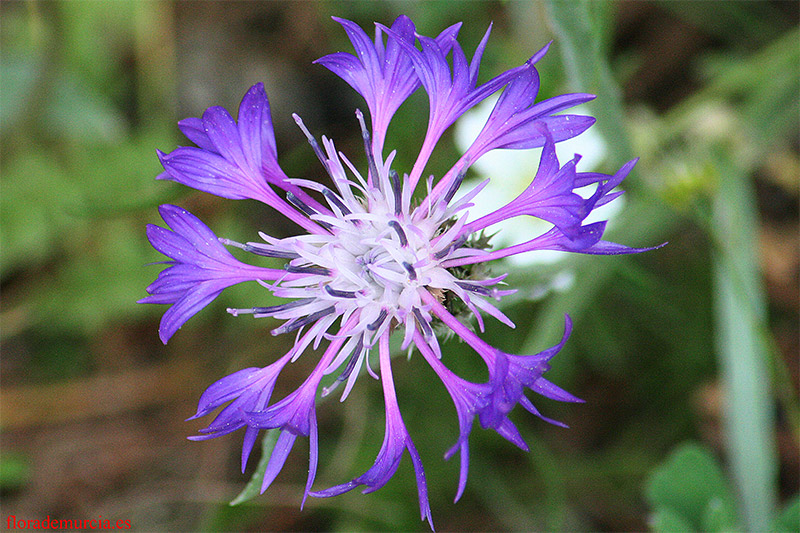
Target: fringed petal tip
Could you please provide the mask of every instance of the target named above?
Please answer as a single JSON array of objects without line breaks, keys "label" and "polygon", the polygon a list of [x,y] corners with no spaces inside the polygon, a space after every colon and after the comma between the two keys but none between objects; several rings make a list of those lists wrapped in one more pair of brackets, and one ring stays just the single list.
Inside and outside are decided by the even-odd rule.
[{"label": "fringed petal tip", "polygon": [[215,438],[220,435],[192,435],[185,438],[188,440],[195,442],[198,442]]},{"label": "fringed petal tip", "polygon": [[668,241],[656,246],[640,248],[635,248],[620,244],[608,241],[600,241],[588,248],[583,250],[575,250],[579,253],[591,255],[619,255],[641,253],[657,250],[667,245]]},{"label": "fringed petal tip", "polygon": [[532,65],[536,63],[540,60],[546,55],[550,47],[553,43],[553,39],[546,44],[529,59],[526,63]]}]

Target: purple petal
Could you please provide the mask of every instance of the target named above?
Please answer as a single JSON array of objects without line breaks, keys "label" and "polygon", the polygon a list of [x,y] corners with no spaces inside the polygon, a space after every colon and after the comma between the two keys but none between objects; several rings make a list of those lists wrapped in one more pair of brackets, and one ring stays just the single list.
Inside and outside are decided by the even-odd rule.
[{"label": "purple petal", "polygon": [[466,486],[469,467],[469,450],[468,441],[475,416],[485,406],[489,388],[488,384],[475,384],[462,379],[447,368],[428,345],[420,333],[415,332],[415,343],[426,360],[441,379],[452,399],[457,412],[459,423],[459,436],[456,442],[445,454],[445,459],[449,459],[458,450],[460,454],[460,466],[459,483],[454,501],[457,502],[462,496]]},{"label": "purple petal", "polygon": [[192,316],[212,301],[226,288],[232,285],[251,280],[273,280],[283,275],[283,271],[251,266],[240,262],[227,251],[213,232],[194,215],[177,206],[164,205],[160,207],[160,214],[172,231],[153,225],[148,226],[147,233],[151,243],[160,252],[174,260],[147,289],[150,296],[140,299],[139,303],[169,303],[174,304],[163,315],[159,329],[160,338],[164,343]]},{"label": "purple petal", "polygon": [[365,486],[364,493],[370,493],[383,487],[396,472],[403,454],[407,449],[411,457],[417,482],[421,516],[423,520],[427,519],[433,528],[432,519],[427,494],[427,484],[424,471],[420,457],[406,429],[398,406],[392,377],[389,347],[390,333],[386,332],[380,339],[379,347],[381,378],[383,386],[386,409],[385,433],[383,443],[373,466],[360,476],[347,483],[335,486],[325,490],[309,493],[315,497],[328,497],[341,494],[361,485]]},{"label": "purple petal", "polygon": [[373,140],[376,151],[381,152],[389,122],[398,108],[420,85],[410,60],[399,43],[406,41],[414,44],[414,25],[408,17],[400,16],[394,22],[391,30],[387,35],[387,43],[385,49],[383,42],[383,25],[377,25],[375,39],[371,40],[359,26],[352,22],[341,18],[332,17],[343,26],[355,50],[355,55],[339,52],[322,57],[314,62],[321,64],[343,79],[364,98],[367,103],[373,124]]},{"label": "purple petal", "polygon": [[187,420],[195,419],[206,415],[218,407],[234,399],[243,397],[247,399],[246,405],[239,405],[241,409],[252,412],[263,409],[268,402],[278,376],[288,359],[285,355],[273,364],[263,368],[249,368],[238,371],[219,380],[207,388],[199,400],[197,413]]},{"label": "purple petal", "polygon": [[[538,354],[530,356],[517,356],[507,354],[489,345],[452,315],[437,299],[425,291],[421,295],[424,302],[431,308],[431,312],[479,354],[488,365],[490,376],[490,390],[485,396],[487,402],[481,405],[477,411],[482,427],[495,429],[502,435],[524,449],[526,445],[507,418],[508,413],[519,403],[527,400],[524,395],[524,389],[533,387],[536,382],[549,368],[547,362],[563,347],[571,330],[571,323],[568,317],[563,338],[558,344]],[[432,364],[435,370],[437,365]]]},{"label": "purple petal", "polygon": [[199,147],[180,147],[170,153],[158,152],[158,156],[166,172],[159,175],[157,179],[170,179],[196,189],[230,199],[255,199],[269,205],[311,233],[325,233],[323,229],[289,204],[272,189],[271,185],[292,193],[299,197],[317,204],[291,183],[278,164],[269,104],[263,85],[259,82],[246,93],[240,105],[238,125],[224,108],[212,107],[206,110],[202,119],[185,119],[178,124],[189,139],[195,141]]},{"label": "purple petal", "polygon": [[309,472],[304,492],[303,499],[301,503],[301,511],[309,495],[315,478],[318,464],[318,431],[316,418],[313,418],[311,425],[309,439]]},{"label": "purple petal", "polygon": [[255,183],[242,170],[219,155],[199,148],[189,147],[181,147],[168,154],[158,151],[159,159],[171,179],[189,187],[222,197],[232,199],[255,199],[270,204],[275,193],[269,189],[266,183]]},{"label": "purple petal", "polygon": [[284,465],[289,453],[291,450],[296,439],[297,435],[289,431],[282,431],[273,449],[265,472],[260,491],[263,494],[278,474]]},{"label": "purple petal", "polygon": [[240,105],[238,116],[238,132],[246,163],[251,169],[261,169],[264,173],[267,180],[279,178],[278,182],[282,181],[284,177],[283,172],[277,164],[277,151],[271,117],[270,106],[262,83],[258,83],[247,92]]},{"label": "purple petal", "polygon": [[636,248],[630,247],[620,244],[607,241],[601,241],[590,247],[580,250],[579,253],[594,255],[618,255],[625,254],[640,253],[655,250],[667,245],[667,242],[652,247]]},{"label": "purple petal", "polygon": [[555,151],[555,144],[552,136],[543,125],[538,125],[547,141],[544,146],[538,171],[531,183],[519,196],[501,208],[467,225],[464,229],[464,233],[472,233],[507,219],[523,215],[533,216],[552,223],[564,234],[571,237],[575,236],[581,223],[592,210],[598,197],[594,197],[587,201],[573,191],[576,187],[576,177],[575,166],[577,158],[560,167]]},{"label": "purple petal", "polygon": [[520,67],[510,72],[511,78],[506,88],[499,98],[479,135],[464,155],[463,159],[468,167],[490,150],[501,148],[530,148],[542,146],[546,140],[539,127],[530,127],[532,123],[548,119],[547,125],[556,142],[570,138],[585,130],[595,120],[587,116],[583,120],[563,118],[559,119],[551,115],[592,99],[594,95],[584,94],[569,94],[556,97],[534,104],[539,88],[539,76],[534,64],[545,54],[549,44]]},{"label": "purple petal", "polygon": [[502,421],[498,426],[494,426],[493,429],[499,434],[525,452],[529,452],[529,447],[522,437],[515,425],[507,417],[502,419]]},{"label": "purple petal", "polygon": [[[163,315],[159,327],[159,337],[164,344],[181,328],[183,324],[217,297],[225,287],[220,288],[211,284],[204,283],[199,284],[172,305]],[[145,300],[141,303],[148,303]]]},{"label": "purple petal", "polygon": [[201,119],[192,117],[184,119],[178,122],[179,129],[183,132],[186,137],[201,148],[205,150],[215,151],[214,145],[208,137],[206,133]]},{"label": "purple petal", "polygon": [[[569,115],[541,116],[508,132],[501,137],[494,139],[489,149],[481,152],[485,153],[491,149],[528,149],[544,146],[546,139],[537,125],[544,125],[550,132],[555,142],[560,142],[574,137],[584,132],[595,123],[596,119],[590,116],[567,114]],[[474,156],[471,161],[478,160]]]},{"label": "purple petal", "polygon": [[242,147],[242,143],[236,123],[226,109],[220,107],[210,107],[204,113],[202,119],[204,130],[215,147],[218,154],[228,162],[242,171],[253,170],[245,159]]}]

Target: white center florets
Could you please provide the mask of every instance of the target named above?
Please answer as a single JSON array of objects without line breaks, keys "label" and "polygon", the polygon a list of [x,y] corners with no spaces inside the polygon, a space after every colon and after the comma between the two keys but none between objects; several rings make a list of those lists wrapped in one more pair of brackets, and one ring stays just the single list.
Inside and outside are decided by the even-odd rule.
[{"label": "white center florets", "polygon": [[[332,140],[322,137],[323,151],[299,119],[295,117],[334,184],[335,190],[314,181],[299,179],[290,180],[297,194],[287,192],[287,200],[322,228],[319,232],[281,239],[261,235],[265,242],[239,245],[256,254],[290,260],[285,267],[287,274],[273,284],[265,284],[276,296],[292,300],[276,306],[228,310],[233,314],[247,313],[287,320],[271,332],[275,335],[299,330],[293,357],[297,357],[312,343],[316,347],[336,320],[341,318],[342,330],[338,335],[348,339],[325,373],[331,373],[348,361],[334,384],[323,391],[325,395],[341,382],[347,380],[343,398],[347,396],[372,346],[390,328],[403,326],[405,330],[402,348],[408,348],[417,330],[436,354],[440,353],[431,323],[433,318],[424,299],[452,292],[474,312],[481,308],[496,316],[503,316],[484,300],[485,296],[496,299],[509,292],[488,287],[503,279],[466,280],[458,278],[443,265],[449,259],[478,251],[465,245],[468,238],[463,232],[467,214],[456,215],[473,204],[468,203],[481,187],[450,203],[463,176],[455,176],[449,190],[436,199],[429,196],[412,210],[409,177],[391,170],[394,151],[384,161],[372,155],[368,134],[364,135],[370,171],[366,180],[343,154],[336,151]],[[313,199],[304,189],[320,194],[328,206]],[[344,164],[356,179],[347,178]],[[364,132],[363,118],[358,114]]]},{"label": "white center florets", "polygon": [[[395,196],[391,190],[385,196],[379,188],[363,184],[367,199],[338,195],[326,189],[323,193],[334,211],[338,211],[333,217],[319,214],[310,217],[330,227],[330,235],[305,235],[284,240],[280,243],[298,255],[287,267],[288,272],[303,275],[297,279],[287,279],[281,283],[282,289],[275,290],[275,295],[294,298],[303,297],[295,290],[302,286],[306,294],[312,293],[320,305],[335,306],[339,312],[356,307],[360,312],[359,325],[366,327],[376,321],[387,322],[393,319],[402,323],[421,305],[418,291],[423,287],[440,285],[443,280],[455,279],[441,265],[442,254],[437,239],[443,220],[427,218],[413,223],[407,209],[393,206]],[[348,182],[339,184],[341,188],[353,185]],[[376,324],[372,330],[377,330],[380,324]],[[285,294],[283,288],[292,290]]]},{"label": "white center florets", "polygon": [[[350,377],[345,392],[346,397],[369,350],[386,329],[402,323],[406,329],[405,347],[410,343],[412,335],[417,326],[435,344],[430,323],[431,317],[423,307],[420,291],[435,288],[444,289],[453,285],[455,278],[440,263],[452,248],[452,242],[446,240],[440,228],[448,218],[428,217],[414,223],[408,205],[404,209],[399,178],[386,174],[379,178],[389,190],[362,182],[360,188],[353,182],[335,180],[339,193],[314,185],[330,204],[333,215],[317,213],[310,217],[328,228],[329,233],[293,237],[270,242],[270,249],[284,251],[284,257],[295,256],[286,266],[287,277],[270,287],[276,296],[295,299],[284,306],[256,309],[255,313],[290,319],[272,333],[279,334],[310,324],[309,334],[298,340],[298,354],[315,338],[320,339],[334,320],[341,316],[343,323],[353,320],[347,334],[350,338],[330,367],[330,373],[350,359],[333,386]],[[351,187],[361,189],[363,196],[353,196]],[[297,183],[308,186],[310,182]]]}]

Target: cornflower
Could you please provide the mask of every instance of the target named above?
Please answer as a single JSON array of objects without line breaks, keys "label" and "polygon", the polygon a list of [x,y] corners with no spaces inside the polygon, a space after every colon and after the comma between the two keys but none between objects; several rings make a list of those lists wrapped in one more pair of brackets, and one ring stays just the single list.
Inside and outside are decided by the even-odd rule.
[{"label": "cornflower", "polygon": [[[157,153],[165,171],[158,177],[226,198],[259,200],[297,224],[305,233],[281,239],[259,232],[261,241],[242,243],[218,237],[194,215],[176,205],[161,205],[160,212],[169,229],[149,224],[146,234],[154,247],[172,260],[148,288],[143,303],[171,304],[160,322],[159,335],[165,344],[182,325],[231,285],[254,280],[286,303],[268,306],[227,309],[232,316],[272,317],[283,321],[271,334],[296,333],[295,343],[287,353],[264,368],[246,368],[219,380],[202,394],[194,420],[227,404],[194,440],[212,439],[244,428],[242,471],[261,430],[276,429],[280,432],[264,473],[262,492],[267,489],[281,470],[298,436],[310,438],[309,472],[303,496],[331,497],[363,485],[365,494],[386,485],[407,450],[416,476],[421,517],[433,526],[422,462],[400,413],[393,379],[389,337],[402,334],[401,349],[418,352],[441,380],[455,405],[460,429],[455,443],[444,456],[460,453],[461,465],[455,501],[462,496],[467,482],[470,433],[476,419],[522,449],[529,449],[508,415],[517,404],[552,424],[564,425],[541,415],[525,393],[526,389],[565,403],[582,401],[542,377],[572,331],[568,316],[563,337],[556,345],[534,355],[512,355],[486,344],[468,323],[473,316],[481,333],[484,313],[514,328],[512,321],[493,303],[515,291],[501,288],[506,275],[490,276],[481,265],[516,254],[546,250],[606,255],[644,251],[602,240],[606,222],[583,223],[592,210],[620,196],[616,188],[636,163],[632,160],[613,175],[577,171],[579,156],[561,165],[554,144],[579,135],[594,123],[593,117],[560,113],[595,97],[588,94],[567,94],[535,102],[540,82],[535,65],[546,53],[548,44],[523,64],[478,85],[479,65],[491,31],[490,25],[469,62],[457,39],[460,23],[431,38],[418,34],[410,18],[401,15],[389,28],[377,23],[374,40],[353,22],[337,18],[352,43],[356,54],[334,53],[316,60],[346,82],[366,100],[370,126],[360,110],[354,111],[363,137],[367,169],[359,169],[323,135],[320,143],[297,115],[293,116],[330,179],[323,182],[288,177],[279,166],[268,99],[262,84],[256,84],[243,96],[236,122],[223,107],[210,107],[201,117],[179,121],[180,130],[197,146]],[[349,482],[312,492],[318,461],[317,400],[343,385],[341,401],[346,399],[363,370],[381,382],[385,404],[385,437],[372,467]],[[538,170],[529,186],[506,206],[474,220],[467,211],[488,181],[462,193],[460,186],[471,165],[487,152],[498,149],[543,148]],[[384,144],[389,123],[400,105],[421,86],[430,101],[427,131],[413,166],[407,172],[393,167],[397,151],[386,152]],[[503,89],[481,132],[441,178],[423,177],[434,149],[444,133],[463,113]],[[488,382],[470,382],[447,368],[435,331],[447,329],[473,350],[488,366]],[[553,225],[547,232],[519,244],[492,251],[483,232],[519,215],[537,217]],[[294,392],[271,404],[274,385],[281,371],[311,347],[317,349],[324,339],[329,341],[308,377]],[[252,265],[235,258],[228,248],[287,262],[283,269]],[[586,199],[574,191],[583,187],[594,188]],[[370,355],[377,350],[377,373],[370,365]],[[325,376],[337,373],[328,387],[320,386]]]}]

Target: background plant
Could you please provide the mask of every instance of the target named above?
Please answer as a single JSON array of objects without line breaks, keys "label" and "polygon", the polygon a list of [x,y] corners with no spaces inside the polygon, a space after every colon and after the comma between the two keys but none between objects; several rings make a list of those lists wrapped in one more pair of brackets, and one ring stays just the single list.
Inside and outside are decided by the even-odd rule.
[{"label": "background plant", "polygon": [[[0,239],[2,257],[0,483],[6,515],[130,518],[137,529],[395,530],[425,528],[418,520],[412,470],[404,461],[395,481],[366,498],[358,494],[311,502],[300,515],[296,497],[305,478],[299,466],[285,470],[269,494],[229,507],[247,479],[236,475],[237,439],[197,445],[184,440],[198,428],[180,421],[191,415],[204,385],[238,368],[269,360],[286,349],[260,324],[225,318],[224,308],[240,297],[225,294],[165,349],[155,334],[160,309],[134,305],[156,272],[144,264],[162,259],[145,242],[144,224],[158,222],[155,205],[179,201],[227,236],[244,240],[267,225],[273,233],[289,232],[254,205],[224,202],[152,179],[161,170],[154,153],[187,142],[176,135],[175,122],[218,103],[232,110],[247,87],[263,80],[270,96],[284,168],[290,175],[307,176],[318,171],[288,113],[296,111],[352,154],[361,143],[350,112],[361,103],[312,60],[323,52],[348,46],[329,14],[351,18],[365,27],[406,12],[427,34],[463,19],[462,42],[475,47],[490,19],[496,23],[483,69],[494,73],[520,63],[551,38],[556,40],[542,67],[545,96],[567,89],[597,93],[597,128],[609,147],[598,170],[608,172],[634,155],[642,159],[626,182],[628,204],[608,238],[638,247],[671,241],[664,250],[635,257],[563,261],[514,271],[512,284],[525,287],[505,310],[519,326],[512,336],[502,325],[488,327],[487,340],[516,353],[538,351],[558,340],[567,310],[578,325],[551,376],[588,403],[564,410],[554,402],[541,407],[573,427],[568,431],[518,417],[515,421],[533,450],[527,455],[480,431],[473,432],[473,472],[462,502],[452,506],[458,463],[425,458],[439,529],[572,530],[796,529],[798,470],[798,99],[798,9],[794,2],[556,2],[304,3],[21,2],[0,4],[3,21],[0,38]],[[363,381],[343,408],[319,412],[331,440],[322,444],[320,484],[331,485],[366,468],[382,438],[380,395]],[[458,431],[444,390],[401,405],[420,448],[443,454]],[[436,391],[434,375],[415,359],[397,368],[398,396],[413,399],[415,390]],[[395,145],[416,147],[426,102],[416,94],[400,114],[409,127],[391,131]],[[462,347],[453,341],[444,347],[455,358]],[[463,364],[463,375],[480,371]]]}]

